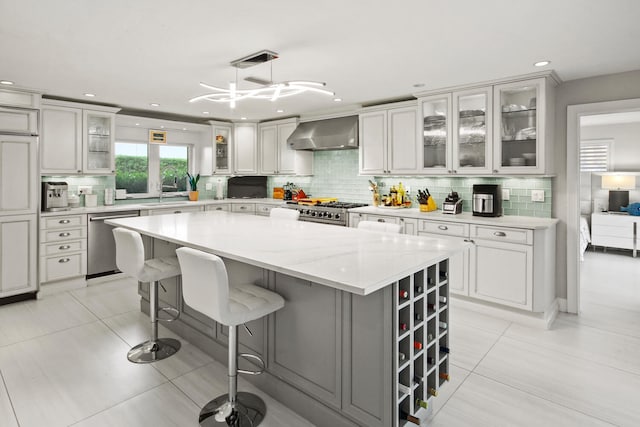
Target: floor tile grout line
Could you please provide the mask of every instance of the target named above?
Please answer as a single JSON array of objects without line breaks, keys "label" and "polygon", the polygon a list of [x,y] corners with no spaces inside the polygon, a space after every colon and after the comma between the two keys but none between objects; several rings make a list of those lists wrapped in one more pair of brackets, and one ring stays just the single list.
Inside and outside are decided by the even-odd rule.
[{"label": "floor tile grout line", "polygon": [[470,371],[471,372],[475,372],[475,371],[478,366],[486,357],[491,351],[505,335],[506,331],[510,329],[513,326],[514,322],[509,322],[509,326],[499,335],[495,341],[491,346],[480,359],[473,367]]},{"label": "floor tile grout line", "polygon": [[613,426],[619,426],[612,421],[606,420],[601,418],[587,413],[581,410],[572,407],[544,397],[535,393],[525,390],[519,388],[511,384],[506,383],[490,377],[485,374],[480,373],[476,372],[472,372],[469,376],[473,374],[486,379],[502,385],[511,389],[519,391],[527,395],[535,397],[550,403],[557,406],[579,413],[590,418],[592,418]]},{"label": "floor tile grout line", "polygon": [[447,405],[457,392],[460,388],[467,380],[471,374],[473,372],[466,370],[466,369],[459,366],[452,362],[450,363],[454,365],[461,369],[463,369],[468,372],[468,373],[465,377],[460,383],[452,392],[449,397],[432,415],[430,418],[432,419],[436,417],[439,412]]},{"label": "floor tile grout line", "polygon": [[8,385],[7,387],[6,381],[3,374],[1,368],[0,370],[0,379],[2,382],[2,386],[3,386],[9,400],[14,417],[15,420],[17,425],[20,426],[20,422],[17,416],[9,390]]},{"label": "floor tile grout line", "polygon": [[[607,363],[600,361],[587,358],[586,357],[566,352],[562,350],[555,347],[550,347],[543,344],[537,344],[547,350],[556,351],[564,355],[599,365],[604,366],[608,368],[613,369],[622,373],[627,374],[638,377],[640,377],[640,372],[636,372],[626,369]],[[504,338],[509,339],[521,343],[529,345],[537,345],[530,341],[526,341],[526,340],[511,336],[504,336]]]},{"label": "floor tile grout line", "polygon": [[114,404],[97,412],[77,421],[76,421],[69,425],[69,427],[75,425],[100,414],[116,407],[130,400],[140,396],[164,385],[170,383],[170,381],[166,381],[162,383],[145,390],[144,390],[137,394]]}]

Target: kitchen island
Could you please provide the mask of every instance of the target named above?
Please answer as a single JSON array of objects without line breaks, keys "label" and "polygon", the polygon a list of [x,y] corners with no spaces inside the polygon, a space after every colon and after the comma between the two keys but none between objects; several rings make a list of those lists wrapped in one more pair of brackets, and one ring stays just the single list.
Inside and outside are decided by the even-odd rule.
[{"label": "kitchen island", "polygon": [[[109,224],[133,229],[150,238],[148,248],[150,256],[167,256],[178,246],[187,246],[216,254],[225,260],[231,282],[255,281],[285,297],[285,307],[268,317],[249,323],[253,336],[240,334],[240,350],[256,353],[265,359],[267,367],[265,374],[247,379],[315,424],[321,426],[386,426],[403,425],[402,414],[422,414],[418,400],[428,400],[430,388],[436,390],[448,377],[448,358],[442,348],[448,349],[448,258],[464,248],[466,244],[431,238],[379,233],[305,222],[291,222],[224,212],[200,212],[111,220]],[[223,363],[226,359],[226,330],[182,302],[178,277],[170,303],[183,312],[179,320],[167,326]],[[148,301],[142,299],[142,309],[148,312]]]}]

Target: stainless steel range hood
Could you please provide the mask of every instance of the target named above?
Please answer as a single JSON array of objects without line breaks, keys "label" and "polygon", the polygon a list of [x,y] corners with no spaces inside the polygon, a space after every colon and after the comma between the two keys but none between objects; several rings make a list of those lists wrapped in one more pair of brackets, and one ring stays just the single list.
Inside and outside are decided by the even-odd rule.
[{"label": "stainless steel range hood", "polygon": [[306,122],[299,124],[287,141],[290,147],[297,150],[330,150],[353,149],[358,148],[358,116],[347,116],[338,118]]}]

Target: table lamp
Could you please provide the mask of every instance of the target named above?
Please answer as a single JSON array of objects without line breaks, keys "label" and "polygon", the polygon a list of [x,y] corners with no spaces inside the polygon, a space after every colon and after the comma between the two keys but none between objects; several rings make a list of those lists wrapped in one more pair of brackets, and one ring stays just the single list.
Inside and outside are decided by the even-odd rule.
[{"label": "table lamp", "polygon": [[602,175],[601,180],[601,185],[602,189],[610,190],[609,193],[609,206],[608,210],[619,212],[621,207],[626,207],[629,203],[629,190],[635,189],[636,185],[636,180],[634,175],[620,175],[612,174],[610,175]]}]

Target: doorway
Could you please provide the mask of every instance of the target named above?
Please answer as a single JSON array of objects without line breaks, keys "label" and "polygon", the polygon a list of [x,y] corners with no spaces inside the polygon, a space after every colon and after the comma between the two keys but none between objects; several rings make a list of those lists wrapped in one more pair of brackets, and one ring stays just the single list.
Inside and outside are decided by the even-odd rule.
[{"label": "doorway", "polygon": [[[586,138],[590,132],[583,124],[603,122],[603,120],[618,121],[640,114],[640,99],[586,104],[569,106],[567,110],[567,183],[568,188],[567,243],[567,312],[578,314],[581,310],[581,293],[583,286],[589,302],[604,297],[619,301],[630,301],[622,295],[630,290],[625,288],[625,282],[634,280],[630,274],[640,270],[640,259],[633,259],[630,254],[609,252],[608,256],[589,253],[585,254],[585,263],[581,262],[582,254],[580,241],[584,222],[581,218],[592,211],[606,209],[606,192],[599,187],[599,175],[589,177],[589,181],[585,184],[585,178],[580,169],[580,141],[595,138]],[[636,163],[619,165],[617,169],[622,169],[640,171],[640,163],[637,156],[631,155],[621,157]],[[598,282],[603,282],[602,286],[609,282],[622,286],[618,290],[610,286],[609,291],[599,295]],[[599,274],[611,270],[620,276],[615,277]],[[586,200],[585,193],[588,187],[592,192],[590,199]],[[615,153],[615,141],[613,151]],[[625,265],[632,269],[626,269]]]}]

